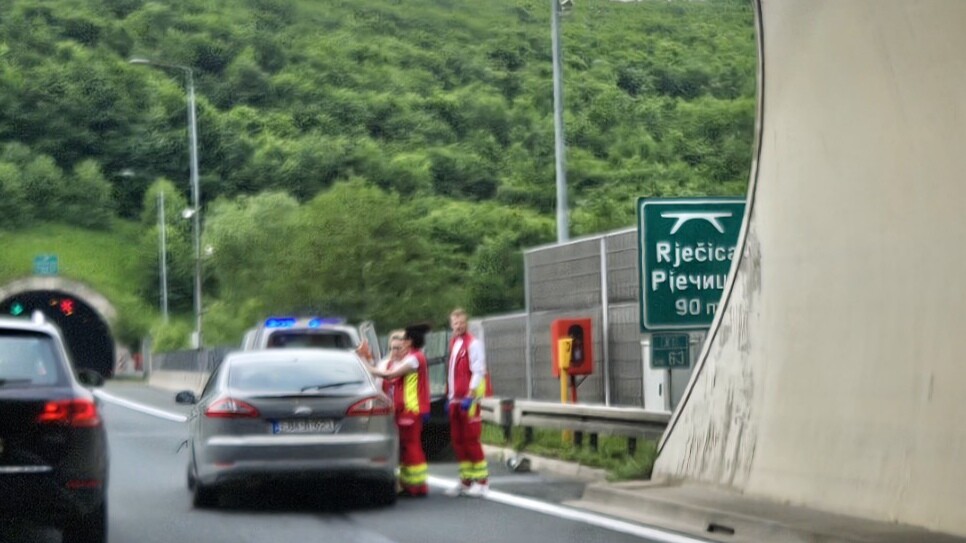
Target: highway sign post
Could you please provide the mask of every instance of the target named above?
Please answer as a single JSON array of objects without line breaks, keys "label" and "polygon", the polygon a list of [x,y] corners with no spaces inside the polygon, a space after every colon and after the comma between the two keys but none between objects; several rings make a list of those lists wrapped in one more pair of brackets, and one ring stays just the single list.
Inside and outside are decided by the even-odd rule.
[{"label": "highway sign post", "polygon": [[640,262],[640,319],[641,331],[671,330],[695,330],[709,327],[721,298],[735,252],[745,207],[744,198],[695,198],[681,199],[639,198],[638,203],[638,235]]}]

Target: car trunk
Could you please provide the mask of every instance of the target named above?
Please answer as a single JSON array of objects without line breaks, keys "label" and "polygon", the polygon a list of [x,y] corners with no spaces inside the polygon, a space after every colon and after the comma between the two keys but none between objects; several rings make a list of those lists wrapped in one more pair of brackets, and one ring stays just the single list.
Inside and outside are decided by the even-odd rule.
[{"label": "car trunk", "polygon": [[69,452],[72,435],[75,429],[65,425],[49,424],[42,423],[38,420],[48,402],[72,398],[72,391],[71,387],[41,388],[10,388],[0,387],[0,438],[2,445],[0,452],[0,474],[6,466],[8,472],[14,471],[11,467],[46,466],[55,467],[62,463]]}]

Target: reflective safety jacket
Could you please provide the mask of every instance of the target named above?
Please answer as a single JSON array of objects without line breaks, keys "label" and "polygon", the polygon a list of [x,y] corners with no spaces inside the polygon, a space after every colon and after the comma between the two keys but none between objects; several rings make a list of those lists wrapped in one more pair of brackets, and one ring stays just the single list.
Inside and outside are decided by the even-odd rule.
[{"label": "reflective safety jacket", "polygon": [[430,390],[427,360],[422,350],[413,350],[398,364],[411,363],[410,357],[414,357],[418,363],[418,367],[416,371],[393,380],[392,387],[392,394],[395,406],[396,415],[405,413],[416,415],[422,415],[430,412]]},{"label": "reflective safety jacket", "polygon": [[[489,371],[485,372],[485,378],[471,391],[470,386],[473,375],[471,365],[470,349],[476,343],[476,348],[483,348],[476,338],[467,332],[462,336],[451,337],[449,352],[447,388],[447,396],[451,399],[460,399],[468,397],[479,398],[492,395],[489,376]],[[485,361],[482,366],[485,368]]]}]

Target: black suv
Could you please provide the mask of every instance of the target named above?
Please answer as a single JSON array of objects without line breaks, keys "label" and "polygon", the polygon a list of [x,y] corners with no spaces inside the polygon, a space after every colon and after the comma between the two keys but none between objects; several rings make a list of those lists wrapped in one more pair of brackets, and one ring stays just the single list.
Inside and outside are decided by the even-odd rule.
[{"label": "black suv", "polygon": [[86,387],[103,385],[103,377],[90,370],[81,370],[75,374],[59,331],[38,312],[30,319],[0,318],[0,520],[24,521],[63,528],[63,543],[105,543],[107,539],[107,514],[108,452],[106,433],[95,398]]}]

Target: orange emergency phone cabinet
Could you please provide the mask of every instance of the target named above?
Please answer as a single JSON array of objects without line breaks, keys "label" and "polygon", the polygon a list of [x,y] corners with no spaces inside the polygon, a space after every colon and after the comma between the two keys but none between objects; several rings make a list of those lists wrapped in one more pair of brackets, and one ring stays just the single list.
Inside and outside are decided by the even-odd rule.
[{"label": "orange emergency phone cabinet", "polygon": [[574,319],[558,319],[553,321],[551,327],[551,340],[552,368],[553,376],[559,378],[560,373],[557,347],[559,339],[572,338],[571,353],[571,359],[568,371],[568,375],[592,375],[594,367],[592,326],[590,318],[576,318]]}]

